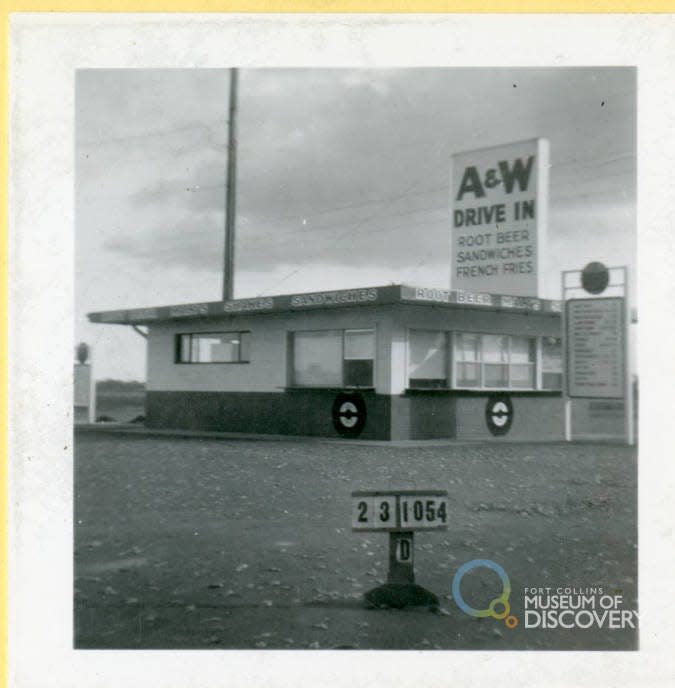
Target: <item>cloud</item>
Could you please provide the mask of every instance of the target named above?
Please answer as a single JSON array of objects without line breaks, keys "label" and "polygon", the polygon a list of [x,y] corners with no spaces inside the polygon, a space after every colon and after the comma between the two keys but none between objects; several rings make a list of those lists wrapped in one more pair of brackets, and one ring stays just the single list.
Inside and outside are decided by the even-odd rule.
[{"label": "cloud", "polygon": [[104,249],[130,260],[136,261],[142,265],[179,267],[199,273],[207,273],[222,272],[223,240],[223,231],[219,216],[212,213],[202,213],[189,217],[182,217],[172,222],[155,226],[138,234],[130,233],[120,234],[106,239],[103,244]]},{"label": "cloud", "polygon": [[[312,265],[332,265],[350,275],[352,267],[384,274],[438,274],[449,257],[449,171],[453,152],[540,136],[551,139],[550,242],[568,259],[584,252],[584,244],[566,240],[595,230],[611,241],[635,231],[630,210],[635,204],[635,70],[617,69],[525,69],[241,70],[238,122],[237,267],[242,272],[314,274]],[[80,153],[77,182],[79,231],[89,231],[80,260],[129,260],[129,270],[168,265],[211,276],[221,269],[224,223],[228,70],[118,71],[78,78],[77,118]],[[167,302],[171,300],[173,285],[166,283]],[[618,230],[608,218],[621,218]]]},{"label": "cloud", "polygon": [[199,214],[209,211],[223,212],[225,205],[225,189],[226,177],[224,168],[216,162],[185,168],[184,175],[178,178],[174,177],[170,179],[157,179],[130,194],[128,198],[131,205],[136,208],[156,208],[159,213],[168,205]]}]

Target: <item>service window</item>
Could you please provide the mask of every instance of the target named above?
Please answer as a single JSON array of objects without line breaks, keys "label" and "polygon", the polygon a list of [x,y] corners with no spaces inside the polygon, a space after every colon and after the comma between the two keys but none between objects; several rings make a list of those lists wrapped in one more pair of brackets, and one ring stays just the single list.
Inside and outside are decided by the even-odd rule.
[{"label": "service window", "polygon": [[[537,390],[537,346],[542,345],[542,389],[561,390],[562,374],[561,345],[559,338],[544,337],[540,338],[497,334],[457,332],[451,336],[444,332],[410,330],[408,342],[408,383],[410,388],[437,389],[449,387],[446,363],[449,359],[454,373],[452,385],[455,389],[496,390]],[[452,351],[448,349],[452,342]]]},{"label": "service window", "polygon": [[509,337],[500,335],[482,335],[483,386],[487,388],[507,388],[509,385]]},{"label": "service window", "polygon": [[342,331],[322,331],[320,332],[297,332],[294,336],[294,363],[293,378],[294,384],[301,386],[342,386]]},{"label": "service window", "polygon": [[542,369],[542,388],[549,390],[562,390],[562,343],[561,338],[555,337],[542,337],[541,341],[542,347],[541,365]]},{"label": "service window", "polygon": [[457,333],[455,340],[455,345],[454,349],[456,362],[456,386],[464,388],[473,388],[481,386],[481,340],[479,335],[467,333]]},{"label": "service window", "polygon": [[340,330],[296,332],[292,334],[293,350],[293,365],[292,384],[296,386],[319,387],[362,387],[369,388],[374,386],[375,330],[370,329]]},{"label": "service window", "polygon": [[372,387],[374,378],[375,340],[375,334],[373,330],[346,330],[344,334],[344,385],[350,387]]},{"label": "service window", "polygon": [[412,388],[422,388],[431,389],[448,387],[447,372],[447,334],[442,332],[415,330],[409,330],[408,363],[409,385]]},{"label": "service window", "polygon": [[180,334],[176,336],[176,363],[244,363],[250,361],[250,332],[229,332],[227,333],[198,333]]},{"label": "service window", "polygon": [[509,377],[510,387],[516,389],[534,389],[536,386],[535,363],[536,359],[536,338],[520,337],[514,336],[510,338],[510,358]]},{"label": "service window", "polygon": [[455,374],[455,387],[462,389],[485,389],[494,390],[525,389],[532,390],[536,389],[536,364],[537,338],[494,334],[456,333],[453,354],[453,363]]}]

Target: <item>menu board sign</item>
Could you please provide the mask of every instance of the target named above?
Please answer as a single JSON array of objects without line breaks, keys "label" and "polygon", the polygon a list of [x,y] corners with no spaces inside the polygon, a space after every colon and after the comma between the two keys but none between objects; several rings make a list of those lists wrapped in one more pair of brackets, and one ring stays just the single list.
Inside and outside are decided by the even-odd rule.
[{"label": "menu board sign", "polygon": [[625,393],[625,341],[624,298],[590,298],[588,299],[572,299],[566,302],[567,388],[569,397],[586,398],[623,398]]}]

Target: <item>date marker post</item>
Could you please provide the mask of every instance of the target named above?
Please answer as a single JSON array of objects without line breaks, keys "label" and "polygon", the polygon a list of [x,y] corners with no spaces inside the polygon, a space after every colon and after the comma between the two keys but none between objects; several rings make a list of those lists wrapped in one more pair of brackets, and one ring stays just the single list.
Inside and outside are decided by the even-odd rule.
[{"label": "date marker post", "polygon": [[439,600],[434,594],[414,582],[414,531],[447,530],[448,515],[447,492],[434,490],[417,491],[352,491],[352,532],[389,532],[389,564],[387,582],[365,593],[366,602],[369,606],[401,608],[408,606],[439,606]]}]

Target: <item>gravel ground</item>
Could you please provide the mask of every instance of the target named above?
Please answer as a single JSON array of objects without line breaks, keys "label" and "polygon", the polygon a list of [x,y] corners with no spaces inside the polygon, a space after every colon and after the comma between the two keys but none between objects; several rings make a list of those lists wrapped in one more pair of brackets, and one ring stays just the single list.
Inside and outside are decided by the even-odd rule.
[{"label": "gravel ground", "polygon": [[[75,646],[80,648],[457,649],[637,649],[637,631],[630,629],[533,629],[523,623],[524,587],[602,587],[605,592],[621,591],[624,609],[637,609],[636,450],[622,446],[582,444],[508,444],[484,443],[410,447],[296,440],[243,440],[185,439],[91,432],[76,434],[75,473]],[[387,579],[387,535],[351,532],[350,494],[353,489],[448,489],[450,509],[448,532],[417,533],[415,551],[416,581],[440,597],[440,609],[366,610],[362,593]],[[452,578],[460,565],[474,559],[491,559],[502,565],[510,577],[512,611],[521,621],[514,630],[494,618],[476,619],[464,614],[451,598]],[[495,573],[480,567],[462,579],[462,596],[476,608],[486,607],[502,590]]]}]

